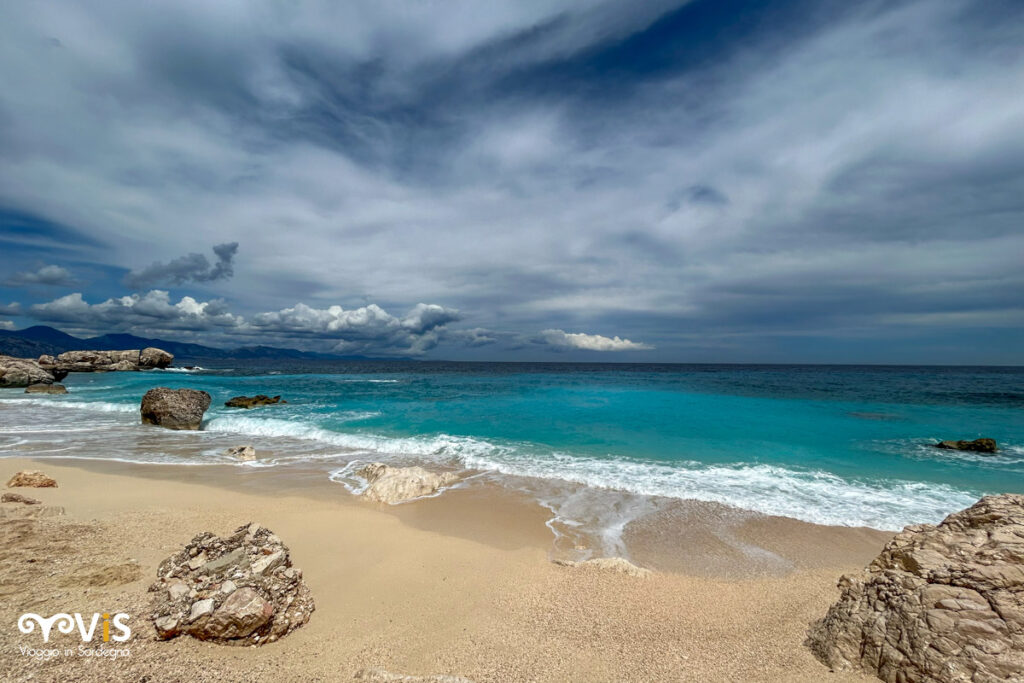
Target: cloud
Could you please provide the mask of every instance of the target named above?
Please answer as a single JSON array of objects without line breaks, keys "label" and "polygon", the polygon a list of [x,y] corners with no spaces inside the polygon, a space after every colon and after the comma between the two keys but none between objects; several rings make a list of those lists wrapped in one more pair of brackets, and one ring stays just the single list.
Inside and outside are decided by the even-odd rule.
[{"label": "cloud", "polygon": [[[85,11],[69,0],[0,7],[0,240],[53,263],[55,250],[88,235],[91,253],[112,269],[246,236],[246,268],[217,286],[242,311],[283,311],[300,301],[319,311],[338,301],[443,301],[497,342],[481,346],[497,356],[509,339],[545,329],[622,330],[654,346],[656,360],[693,360],[693,344],[704,344],[702,360],[755,359],[782,333],[797,331],[822,338],[821,360],[852,360],[837,340],[851,331],[876,340],[874,361],[908,346],[903,329],[928,323],[936,353],[920,360],[943,362],[942,349],[967,349],[963,337],[998,310],[1017,321],[1024,278],[1015,255],[1024,251],[1024,53],[1018,49],[1021,15],[1014,1],[922,0],[858,3],[781,0],[772,3],[586,2],[424,4],[396,14],[388,2],[193,4],[169,8],[98,0]],[[218,272],[206,254],[142,269],[135,286],[190,284]],[[455,323],[423,332],[424,341],[456,339]],[[1015,337],[1006,335],[1002,361],[1024,362]],[[85,294],[110,296],[112,282]]]},{"label": "cloud", "polygon": [[237,242],[214,245],[213,251],[218,260],[212,265],[203,254],[191,253],[166,263],[154,263],[140,271],[132,271],[125,277],[124,284],[134,288],[141,288],[159,285],[179,285],[189,282],[207,282],[230,278],[233,274],[233,260],[239,246]]},{"label": "cloud", "polygon": [[0,320],[0,330],[14,330],[15,326],[13,322],[9,320]]},{"label": "cloud", "polygon": [[605,352],[641,350],[652,350],[653,346],[620,338],[619,336],[609,337],[594,334],[576,333],[568,333],[559,329],[550,329],[540,332],[540,342],[558,348]]},{"label": "cloud", "polygon": [[439,329],[459,319],[458,311],[434,304],[418,304],[402,317],[393,316],[375,303],[354,309],[346,309],[337,305],[319,309],[301,303],[278,311],[256,314],[252,319],[252,328],[273,334],[314,337],[321,339],[336,340],[333,350],[345,352],[369,351],[420,354],[436,346],[440,338]]},{"label": "cloud", "polygon": [[36,319],[104,331],[126,329],[196,331],[237,328],[243,323],[243,319],[228,312],[224,302],[216,299],[208,302],[200,302],[189,296],[184,296],[176,303],[171,302],[169,292],[161,290],[153,290],[143,295],[137,294],[109,299],[97,304],[88,304],[81,293],[73,293],[43,304],[37,304],[30,307],[29,314]]},{"label": "cloud", "polygon": [[8,279],[7,283],[14,286],[29,285],[64,286],[75,284],[71,274],[67,269],[56,265],[45,265],[34,271],[30,271],[17,273]]},{"label": "cloud", "polygon": [[0,304],[0,315],[6,315],[11,316],[20,315],[22,311],[21,305],[17,302],[11,302],[10,304],[4,305]]}]

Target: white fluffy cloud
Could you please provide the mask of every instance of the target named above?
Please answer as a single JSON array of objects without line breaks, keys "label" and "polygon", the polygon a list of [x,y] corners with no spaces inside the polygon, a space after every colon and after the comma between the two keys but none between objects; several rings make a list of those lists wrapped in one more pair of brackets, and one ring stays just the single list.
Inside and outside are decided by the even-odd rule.
[{"label": "white fluffy cloud", "polygon": [[13,322],[9,320],[0,320],[0,330],[14,330],[15,326]]},{"label": "white fluffy cloud", "polygon": [[541,338],[542,342],[557,348],[573,349],[604,352],[617,351],[650,350],[654,348],[650,345],[621,338],[619,336],[607,337],[602,335],[581,333],[568,333],[559,329],[549,329],[541,332]]},{"label": "white fluffy cloud", "polygon": [[77,326],[128,329],[136,327],[157,330],[189,330],[196,331],[220,328],[234,328],[243,324],[243,319],[228,312],[225,303],[221,299],[202,302],[188,296],[183,297],[176,303],[171,302],[169,292],[162,290],[153,290],[143,295],[137,294],[109,299],[99,304],[88,304],[80,293],[73,293],[46,303],[33,305],[30,309],[31,316],[48,322],[69,323]]},{"label": "white fluffy cloud", "polygon": [[434,304],[418,304],[402,317],[394,316],[375,303],[353,309],[346,309],[337,305],[319,309],[300,303],[293,307],[254,315],[251,327],[270,333],[336,339],[335,350],[344,352],[365,351],[385,352],[390,351],[418,354],[434,347],[440,339],[439,329],[459,319],[458,311]]}]

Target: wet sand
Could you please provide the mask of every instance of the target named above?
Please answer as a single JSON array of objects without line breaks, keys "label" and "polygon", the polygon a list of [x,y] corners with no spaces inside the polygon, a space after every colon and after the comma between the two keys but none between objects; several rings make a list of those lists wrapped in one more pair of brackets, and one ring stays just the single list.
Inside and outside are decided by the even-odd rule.
[{"label": "wet sand", "polygon": [[[634,562],[657,570],[647,579],[552,564],[548,510],[502,487],[473,487],[404,505],[385,507],[364,503],[320,476],[292,470],[287,476],[241,468],[134,465],[114,462],[2,459],[1,480],[21,469],[40,469],[59,481],[58,489],[19,489],[23,493],[65,508],[65,516],[40,519],[0,518],[4,555],[0,562],[0,624],[0,667],[4,680],[267,681],[351,680],[363,668],[378,668],[405,674],[452,674],[478,681],[831,681],[874,680],[850,674],[831,674],[801,645],[809,622],[820,617],[838,594],[834,584],[842,573],[861,569],[892,534],[869,530],[824,527],[712,505],[685,503],[626,532]],[[283,539],[311,589],[318,608],[308,624],[283,640],[260,648],[224,647],[183,638],[157,643],[146,618],[147,591],[160,561],[203,530],[223,535],[252,520],[269,527]],[[133,632],[130,657],[96,660],[70,656],[39,660],[20,653],[19,645],[38,647],[39,634],[22,635],[14,626],[20,613],[94,612],[128,611]],[[63,647],[79,644],[78,636],[54,633],[50,641]]]}]

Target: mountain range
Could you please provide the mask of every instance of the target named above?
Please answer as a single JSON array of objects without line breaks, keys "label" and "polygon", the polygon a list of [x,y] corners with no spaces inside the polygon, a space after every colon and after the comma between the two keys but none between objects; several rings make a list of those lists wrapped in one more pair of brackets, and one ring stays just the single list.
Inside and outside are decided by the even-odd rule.
[{"label": "mountain range", "polygon": [[44,354],[54,355],[73,350],[117,350],[156,347],[172,353],[177,358],[234,359],[301,359],[324,360],[362,360],[362,356],[342,356],[259,345],[225,349],[190,343],[140,337],[122,333],[108,334],[82,339],[48,326],[34,326],[22,330],[0,332],[0,354],[18,357],[35,358]]}]

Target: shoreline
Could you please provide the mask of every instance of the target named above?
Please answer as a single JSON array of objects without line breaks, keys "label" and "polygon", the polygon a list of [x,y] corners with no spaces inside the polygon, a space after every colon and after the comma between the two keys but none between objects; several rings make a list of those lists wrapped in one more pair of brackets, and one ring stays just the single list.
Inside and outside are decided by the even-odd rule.
[{"label": "shoreline", "polygon": [[[458,537],[500,548],[531,546],[544,551],[550,561],[619,556],[656,571],[720,578],[749,578],[784,575],[795,570],[844,566],[862,559],[864,546],[881,548],[896,532],[869,528],[818,524],[707,501],[647,498],[660,504],[621,528],[621,552],[602,552],[600,533],[582,529],[572,530],[574,537],[558,531],[557,512],[537,501],[533,490],[485,480],[446,489],[434,495],[394,505],[368,503],[340,483],[323,477],[322,469],[298,464],[283,468],[252,468],[218,464],[200,466],[122,462],[73,457],[26,458],[28,468],[45,469],[54,466],[147,480],[189,483],[246,495],[302,498],[328,505],[367,507],[391,516],[410,528]],[[622,492],[584,488],[588,492],[618,497]],[[110,507],[87,507],[101,513]],[[2,463],[21,458],[2,457]]]},{"label": "shoreline", "polygon": [[[804,561],[782,573],[761,571],[741,577],[658,570],[647,579],[602,571],[558,566],[550,561],[545,509],[521,499],[457,489],[439,497],[384,508],[353,498],[336,485],[337,496],[295,482],[275,488],[271,477],[220,477],[210,468],[179,467],[139,473],[150,466],[111,463],[67,464],[48,459],[2,459],[3,480],[19,469],[40,469],[58,480],[59,489],[21,489],[46,504],[64,506],[67,515],[27,522],[4,517],[5,563],[0,618],[11,625],[21,612],[120,610],[133,615],[132,656],[111,660],[33,660],[17,652],[23,636],[10,627],[1,631],[4,668],[14,680],[106,679],[197,680],[347,680],[366,667],[407,674],[452,674],[478,681],[735,680],[862,681],[871,679],[851,674],[830,674],[802,644],[808,622],[821,617],[838,593],[834,584],[842,573],[861,569],[879,550],[887,534],[826,527],[766,519],[743,532],[792,543],[790,555]],[[224,647],[183,638],[157,643],[145,615],[156,565],[195,535],[206,530],[222,535],[252,520],[271,528],[291,549],[293,562],[303,571],[318,607],[309,623],[281,641],[261,648]],[[695,537],[678,554],[692,554],[702,543]]]}]

